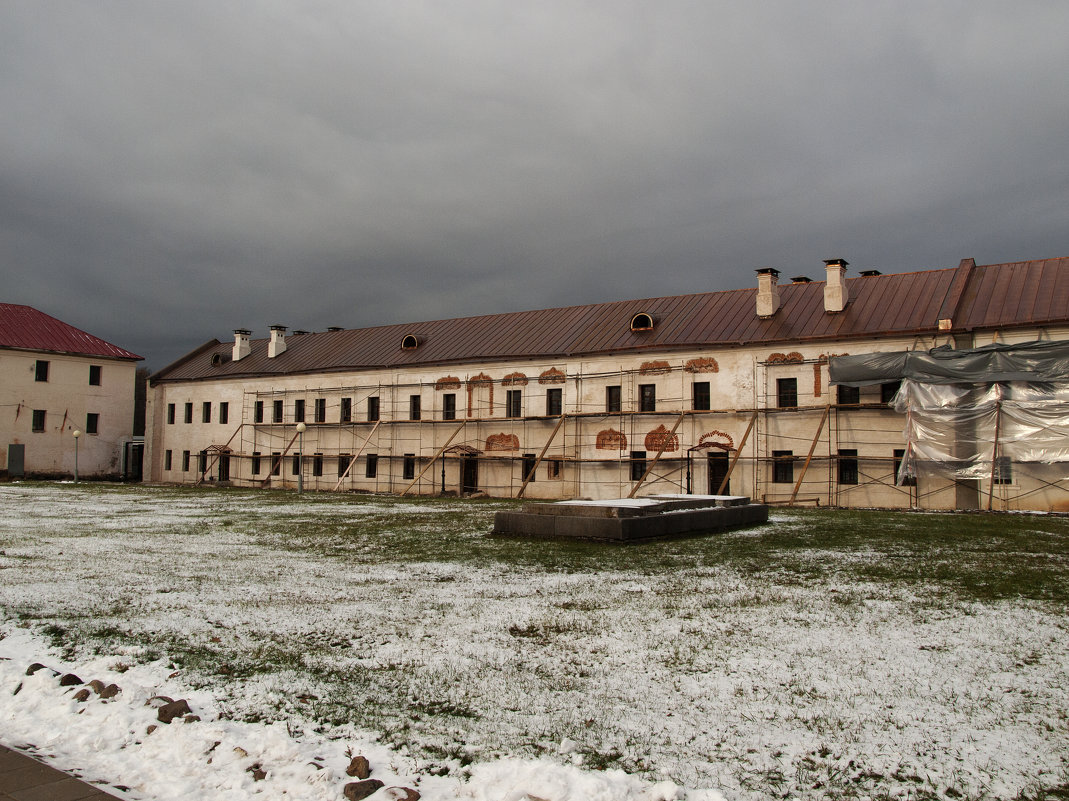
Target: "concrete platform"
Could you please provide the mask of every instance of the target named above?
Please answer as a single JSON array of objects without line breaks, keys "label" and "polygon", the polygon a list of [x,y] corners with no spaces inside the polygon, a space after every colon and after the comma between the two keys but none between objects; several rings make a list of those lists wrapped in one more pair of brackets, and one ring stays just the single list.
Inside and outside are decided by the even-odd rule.
[{"label": "concrete platform", "polygon": [[49,766],[24,753],[0,745],[0,801],[120,801],[121,797],[112,794]]},{"label": "concrete platform", "polygon": [[552,503],[528,503],[518,512],[498,512],[495,516],[494,534],[534,537],[557,537],[617,542],[635,542],[667,537],[705,534],[765,523],[768,519],[768,505],[750,503],[750,498],[743,496],[656,495],[644,498],[591,501],[567,501]]}]

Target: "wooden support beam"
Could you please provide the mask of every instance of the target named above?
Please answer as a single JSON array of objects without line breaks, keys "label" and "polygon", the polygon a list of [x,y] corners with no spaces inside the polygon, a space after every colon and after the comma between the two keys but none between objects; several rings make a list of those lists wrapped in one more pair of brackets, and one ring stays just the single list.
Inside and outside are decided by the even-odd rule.
[{"label": "wooden support beam", "polygon": [[356,453],[352,458],[344,473],[339,478],[332,491],[338,491],[341,485],[348,476],[359,457],[379,426],[381,420],[375,422],[375,424]]},{"label": "wooden support beam", "polygon": [[422,477],[427,471],[441,455],[457,435],[464,427],[467,421],[463,420],[460,424],[419,473],[406,487],[400,494],[401,497],[405,496],[408,492]]},{"label": "wooden support beam", "polygon": [[[195,485],[199,485],[204,481],[205,477],[211,470],[222,451],[216,453],[211,462],[207,464],[204,471],[202,472]],[[241,430],[245,423],[241,423],[228,440],[224,446],[224,449],[229,448],[229,445]]]},{"label": "wooden support beam", "polygon": [[800,475],[795,485],[788,503],[789,506],[793,505],[798,493],[805,475],[810,464],[818,441],[829,415],[830,407],[826,405],[817,430],[814,437]]},{"label": "wooden support beam", "polygon": [[648,466],[646,470],[630,492],[627,498],[633,498],[643,483],[653,470],[663,453],[665,448],[687,414],[684,411],[679,417],[668,434],[663,437],[661,445],[653,460]]},{"label": "wooden support beam", "polygon": [[261,486],[266,487],[270,482],[276,468],[278,468],[281,476],[281,464],[290,449],[299,436],[299,432],[295,432],[291,439],[279,456],[272,464],[271,469],[267,477],[261,481]]},{"label": "wooden support beam", "polygon": [[530,472],[525,477],[521,487],[517,494],[517,498],[523,497],[525,490],[533,477],[550,445],[565,421],[566,415],[562,414],[553,430],[537,458]]},{"label": "wooden support beam", "polygon": [[751,417],[748,426],[730,463],[725,476],[717,490],[717,495],[722,495],[729,482],[732,473],[736,465],[747,442],[749,436],[754,427],[758,417],[758,413],[756,410]]}]

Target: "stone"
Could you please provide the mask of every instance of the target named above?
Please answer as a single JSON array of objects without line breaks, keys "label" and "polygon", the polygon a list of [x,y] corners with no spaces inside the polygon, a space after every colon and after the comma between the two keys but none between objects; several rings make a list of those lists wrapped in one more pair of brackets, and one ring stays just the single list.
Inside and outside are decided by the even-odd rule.
[{"label": "stone", "polygon": [[28,676],[34,675],[38,671],[43,669],[48,671],[57,676],[57,672],[40,663],[36,662],[27,667],[26,674]]},{"label": "stone", "polygon": [[157,708],[164,706],[162,705],[173,703],[173,699],[167,696],[158,695],[150,698],[145,702],[145,706],[151,706]]},{"label": "stone", "polygon": [[73,695],[75,701],[84,702],[88,700],[91,696],[91,692],[89,688],[83,688]]},{"label": "stone", "polygon": [[182,699],[159,707],[157,711],[157,717],[159,721],[169,724],[175,718],[191,713],[191,710],[186,700]]},{"label": "stone", "polygon": [[102,681],[98,679],[94,679],[87,683],[87,686],[93,690],[97,695],[101,695],[105,687]]},{"label": "stone", "polygon": [[368,760],[363,755],[358,755],[353,757],[350,764],[346,770],[346,774],[361,780],[368,779],[371,774],[370,766]]},{"label": "stone", "polygon": [[360,781],[347,783],[343,789],[343,795],[349,801],[361,801],[375,793],[384,786],[382,782],[376,779],[368,779]]},{"label": "stone", "polygon": [[70,673],[62,675],[59,681],[60,686],[74,686],[83,684],[83,682],[76,674]]},{"label": "stone", "polygon": [[383,797],[391,801],[419,801],[421,796],[419,792],[411,788],[394,786],[387,788],[383,791]]},{"label": "stone", "polygon": [[183,717],[183,723],[192,723],[201,721],[200,716],[193,714],[188,714]]},{"label": "stone", "polygon": [[254,781],[261,781],[265,779],[267,775],[266,770],[265,772],[259,762],[254,764],[245,769],[251,774]]},{"label": "stone", "polygon": [[155,724],[152,724],[147,727],[146,731],[146,735],[149,735],[153,733],[159,727]]},{"label": "stone", "polygon": [[117,684],[113,683],[104,687],[99,693],[101,698],[106,699],[113,698],[121,692],[121,688]]}]

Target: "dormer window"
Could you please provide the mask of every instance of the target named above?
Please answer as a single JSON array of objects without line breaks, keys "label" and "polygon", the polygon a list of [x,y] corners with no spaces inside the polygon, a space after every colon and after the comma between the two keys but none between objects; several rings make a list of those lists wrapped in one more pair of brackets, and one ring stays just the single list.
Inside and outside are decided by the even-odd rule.
[{"label": "dormer window", "polygon": [[637,313],[632,319],[630,325],[631,331],[638,332],[651,331],[654,327],[654,321],[652,316],[647,313]]},{"label": "dormer window", "polygon": [[401,348],[404,350],[415,350],[420,344],[418,339],[415,335],[409,334],[402,339]]}]

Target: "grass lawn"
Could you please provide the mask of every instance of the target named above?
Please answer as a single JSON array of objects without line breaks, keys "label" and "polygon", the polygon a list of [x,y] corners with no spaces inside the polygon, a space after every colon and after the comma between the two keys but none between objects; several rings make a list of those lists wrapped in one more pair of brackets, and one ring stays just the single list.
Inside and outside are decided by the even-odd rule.
[{"label": "grass lawn", "polygon": [[348,723],[375,732],[430,773],[462,774],[474,764],[503,757],[549,757],[595,769],[615,768],[739,798],[1069,798],[1069,519],[1045,516],[928,514],[778,509],[767,526],[719,535],[626,546],[490,537],[493,513],[511,502],[58,484],[0,484],[0,632],[20,624],[45,633],[70,656],[104,653],[126,661],[166,660],[190,686],[214,688],[227,715],[244,720],[312,720],[325,732]]}]

